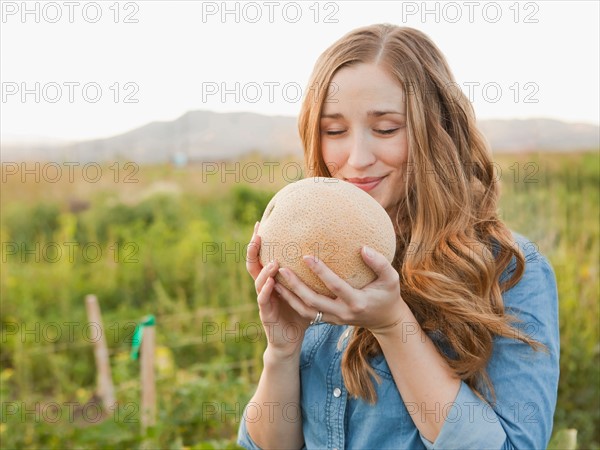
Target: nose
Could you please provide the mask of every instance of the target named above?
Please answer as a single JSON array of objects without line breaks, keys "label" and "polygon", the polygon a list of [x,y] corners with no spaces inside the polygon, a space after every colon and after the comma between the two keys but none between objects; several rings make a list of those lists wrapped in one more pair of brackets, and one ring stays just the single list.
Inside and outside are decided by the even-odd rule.
[{"label": "nose", "polygon": [[363,169],[375,163],[376,161],[376,156],[373,150],[372,145],[368,137],[361,133],[354,133],[349,142],[348,141],[349,149],[349,155],[346,163],[351,167],[357,170]]}]

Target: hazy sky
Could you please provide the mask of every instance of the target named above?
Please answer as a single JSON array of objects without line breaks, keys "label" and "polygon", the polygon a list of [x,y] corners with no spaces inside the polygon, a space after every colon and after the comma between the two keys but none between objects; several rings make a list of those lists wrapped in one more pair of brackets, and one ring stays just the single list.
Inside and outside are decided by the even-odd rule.
[{"label": "hazy sky", "polygon": [[513,118],[546,117],[572,121],[599,123],[599,3],[595,1],[502,2],[474,1],[457,2],[363,1],[340,2],[312,1],[220,2],[172,1],[28,2],[14,1],[1,1],[0,74],[2,83],[1,130],[2,137],[21,135],[76,139],[100,137],[121,133],[155,120],[173,120],[189,110],[206,109],[222,112],[249,111],[273,115],[298,115],[301,97],[317,57],[327,46],[355,27],[384,22],[416,27],[428,34],[445,53],[459,85],[470,95],[478,118]]}]

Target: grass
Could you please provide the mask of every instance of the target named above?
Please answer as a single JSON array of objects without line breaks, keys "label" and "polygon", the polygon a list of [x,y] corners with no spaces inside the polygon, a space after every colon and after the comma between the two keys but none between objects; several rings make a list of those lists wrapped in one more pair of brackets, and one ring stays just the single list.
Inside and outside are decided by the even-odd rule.
[{"label": "grass", "polygon": [[[245,245],[270,196],[285,184],[299,178],[300,161],[284,160],[271,167],[254,155],[237,165],[238,179],[223,166],[193,165],[179,169],[168,166],[143,166],[126,184],[123,170],[116,179],[114,170],[104,166],[100,181],[91,184],[76,170],[72,181],[65,175],[53,183],[3,174],[1,206],[2,266],[0,292],[2,299],[2,346],[0,375],[2,403],[0,434],[4,448],[115,448],[148,447],[198,449],[232,447],[243,407],[253,393],[260,373],[265,342],[256,308],[254,286],[244,267]],[[512,229],[530,238],[553,265],[557,278],[560,300],[561,374],[552,448],[571,448],[575,429],[578,448],[600,448],[600,351],[598,326],[599,308],[599,159],[597,153],[496,155],[502,186],[501,217]],[[157,362],[158,424],[146,436],[139,433],[139,363],[128,358],[134,324],[150,313],[157,317]],[[99,296],[120,408],[103,413],[102,420],[93,421],[97,406],[92,339],[87,333],[84,298],[89,292]],[[244,163],[253,162],[262,170],[261,176],[240,170]]]}]

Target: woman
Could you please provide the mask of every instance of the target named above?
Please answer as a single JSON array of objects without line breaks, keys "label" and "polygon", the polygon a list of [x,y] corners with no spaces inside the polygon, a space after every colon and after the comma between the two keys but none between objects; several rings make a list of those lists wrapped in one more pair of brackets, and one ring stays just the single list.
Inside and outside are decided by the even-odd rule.
[{"label": "woman", "polygon": [[[324,263],[307,256],[304,260],[338,298],[332,299],[316,294],[289,270],[280,269],[276,261],[262,268],[256,256],[261,241],[255,230],[248,253],[247,269],[255,280],[260,316],[268,337],[261,379],[240,423],[238,443],[246,448],[467,449],[545,448],[551,435],[559,372],[558,304],[555,276],[546,258],[526,238],[509,230],[497,217],[498,188],[487,144],[477,128],[468,98],[451,88],[457,86],[442,54],[427,36],[417,30],[385,24],[355,29],[328,48],[317,61],[298,121],[310,175],[342,178],[369,192],[387,211],[397,231],[397,251],[392,265],[379,253],[363,248],[362,257],[379,278],[361,290],[355,290],[329,270]],[[291,291],[273,280],[278,270],[290,282]],[[293,326],[300,330],[300,339],[290,339],[284,331]]]}]

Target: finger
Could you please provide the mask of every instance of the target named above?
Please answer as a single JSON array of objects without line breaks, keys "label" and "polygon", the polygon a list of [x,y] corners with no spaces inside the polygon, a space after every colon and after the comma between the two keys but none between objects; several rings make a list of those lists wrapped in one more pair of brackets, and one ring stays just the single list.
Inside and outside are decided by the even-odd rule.
[{"label": "finger", "polygon": [[332,311],[336,308],[332,308],[326,309],[326,307],[317,310],[308,306],[296,295],[281,284],[276,282],[274,288],[281,298],[287,302],[296,312],[308,322],[308,324],[316,318],[318,310],[322,312],[321,321],[333,324],[342,324],[341,319]]},{"label": "finger", "polygon": [[253,279],[256,279],[263,267],[260,262],[259,255],[261,244],[260,236],[257,233],[259,221],[255,226],[255,230],[252,237],[250,242],[247,247],[246,264],[246,268],[248,272],[249,272]]},{"label": "finger", "polygon": [[273,292],[273,288],[275,283],[274,278],[269,277],[264,284],[262,289],[257,298],[257,302],[259,306],[259,310],[261,314],[261,320],[263,321],[272,319],[269,316],[273,314],[274,302],[270,301]]},{"label": "finger", "polygon": [[279,267],[277,261],[273,261],[263,268],[257,277],[255,281],[255,288],[258,295],[261,292],[265,283],[269,277],[274,277]]},{"label": "finger", "polygon": [[310,318],[315,316],[317,314],[313,314],[312,309],[308,306],[292,292],[285,287],[281,283],[275,282],[274,286],[274,290],[278,293],[280,297],[288,303],[299,315],[308,321],[310,321]]},{"label": "finger", "polygon": [[399,275],[385,256],[368,246],[364,246],[361,250],[361,254],[366,264],[374,271],[377,276],[379,281],[390,282],[392,281],[397,282],[399,278]]},{"label": "finger", "polygon": [[347,306],[344,303],[337,299],[332,299],[323,295],[318,294],[306,285],[290,270],[286,268],[280,268],[279,272],[284,278],[290,287],[292,293],[300,299],[311,311],[311,320],[316,315],[316,311],[321,311],[325,314],[326,313],[331,317],[339,319],[344,310]]},{"label": "finger", "polygon": [[335,295],[345,300],[351,300],[356,294],[355,289],[335,273],[320,259],[314,256],[304,255],[303,260],[308,266],[323,282],[328,289]]}]

